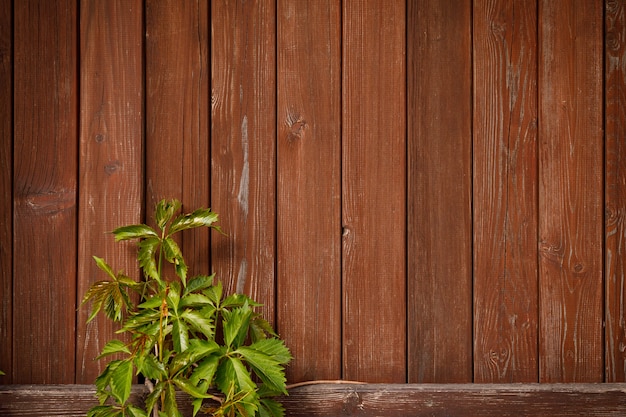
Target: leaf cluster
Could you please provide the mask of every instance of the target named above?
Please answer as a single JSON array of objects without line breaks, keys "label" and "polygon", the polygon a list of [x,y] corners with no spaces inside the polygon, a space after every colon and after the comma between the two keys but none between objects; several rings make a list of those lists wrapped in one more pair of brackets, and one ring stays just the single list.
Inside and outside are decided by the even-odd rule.
[{"label": "leaf cluster", "polygon": [[[136,416],[180,417],[176,395],[181,390],[193,398],[193,415],[203,412],[215,416],[242,416],[279,417],[283,415],[283,407],[271,397],[286,393],[284,367],[291,359],[291,354],[266,320],[254,309],[260,305],[244,294],[224,294],[221,283],[212,275],[200,275],[187,279],[188,268],[174,235],[187,229],[207,227],[220,231],[216,223],[219,217],[209,209],[199,209],[187,214],[178,214],[182,205],[176,200],[163,201],[157,204],[155,215],[156,229],[143,224],[120,227],[113,231],[116,241],[135,240],[138,246],[137,259],[144,278],[138,282],[121,272],[117,273],[101,258],[93,257],[97,265],[109,278],[96,282],[87,291],[83,303],[91,302],[90,321],[100,313],[122,325],[118,333],[129,335],[123,340],[112,339],[105,345],[99,358],[115,355],[95,381],[99,404],[91,409],[88,417]],[[132,381],[137,374],[145,377],[152,388],[142,409],[129,402]]]}]

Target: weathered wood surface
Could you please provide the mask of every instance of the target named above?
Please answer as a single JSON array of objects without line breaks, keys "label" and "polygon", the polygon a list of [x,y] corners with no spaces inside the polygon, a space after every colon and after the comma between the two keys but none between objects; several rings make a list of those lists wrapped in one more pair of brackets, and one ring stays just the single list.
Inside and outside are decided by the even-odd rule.
[{"label": "weathered wood surface", "polygon": [[[538,86],[540,104],[538,141],[539,181],[539,209],[538,236],[540,277],[539,282],[539,306],[541,317],[539,321],[539,382],[601,382],[604,376],[603,305],[603,193],[603,159],[602,44],[603,10],[602,3],[590,1],[577,3],[574,7],[574,2],[560,3],[547,1],[540,3]],[[557,30],[557,25],[569,30]]]},{"label": "weathered wood surface", "polygon": [[[406,382],[406,186],[405,167],[406,163],[405,54],[405,3],[399,0],[387,1],[368,0],[361,2],[343,2],[343,25],[342,114],[343,137],[342,144],[342,217],[343,269],[342,273],[343,307],[343,378],[376,382]],[[385,116],[380,113],[384,102]]]},{"label": "weathered wood surface", "polygon": [[605,20],[606,29],[605,38],[605,127],[606,134],[605,155],[605,255],[605,281],[606,285],[605,302],[606,307],[605,358],[605,380],[609,382],[626,381],[626,375],[626,312],[624,306],[626,296],[626,79],[626,1],[607,1],[606,5]]},{"label": "weathered wood surface", "polygon": [[[471,1],[447,2],[431,1],[408,1],[407,28],[407,205],[407,295],[408,383],[442,382],[472,382],[472,299],[471,118]],[[455,164],[446,164],[453,159]]]},{"label": "weathered wood surface", "polygon": [[277,329],[291,348],[294,360],[287,369],[288,380],[336,379],[341,377],[341,225],[339,221],[341,205],[341,11],[340,2],[333,0],[311,2],[307,0],[280,0],[278,4],[277,40],[278,82],[277,207]]},{"label": "weathered wood surface", "polygon": [[75,361],[77,249],[78,125],[78,17],[75,2],[68,0],[51,2],[25,1],[14,4],[14,64],[13,201],[13,293],[12,335],[4,343],[13,343],[11,373],[13,383],[73,383],[75,376]]},{"label": "weathered wood surface", "polygon": [[[80,67],[80,176],[78,261],[77,298],[78,303],[93,282],[107,278],[92,259],[93,255],[104,258],[116,272],[122,270],[131,276],[138,277],[134,247],[128,242],[116,243],[110,232],[118,226],[140,223],[142,219],[143,191],[141,184],[143,165],[143,54],[141,1],[116,0],[105,2],[86,2],[81,6]],[[116,327],[102,316],[86,325],[89,313],[88,306],[76,307],[72,310],[77,310],[76,335],[77,368],[75,383],[91,383],[104,368],[106,361],[93,361],[106,342],[115,337]],[[66,300],[58,299],[57,304],[71,304]]]},{"label": "weathered wood surface", "polygon": [[216,236],[212,245],[213,269],[225,283],[225,291],[245,292],[264,305],[263,310],[265,317],[273,323],[275,316],[276,211],[276,0],[260,1],[237,1],[211,1],[211,157],[211,206],[220,216],[220,223],[227,236]]},{"label": "weathered wood surface", "polygon": [[474,305],[474,382],[536,382],[538,378],[538,329],[537,200],[537,8],[534,1],[511,2],[503,1],[475,1],[473,14],[474,70],[473,163]]},{"label": "weathered wood surface", "polygon": [[[12,143],[11,139],[13,126],[12,91],[12,32],[11,0],[0,0],[0,170],[3,174],[0,178],[0,196],[12,196],[12,176],[6,174],[12,172],[13,164]],[[0,340],[12,340],[12,321],[13,307],[12,290],[13,286],[12,271],[12,241],[13,237],[12,216],[12,198],[0,198],[0,306]],[[11,369],[12,347],[9,343],[0,343],[0,369]],[[0,376],[0,384],[11,383],[11,375]]]},{"label": "weathered wood surface", "polygon": [[[279,398],[285,407],[287,417],[348,416],[373,417],[378,416],[401,417],[465,417],[470,416],[493,417],[521,417],[525,416],[542,417],[623,417],[626,413],[626,385],[621,384],[399,384],[313,384],[292,389],[288,397]],[[94,398],[94,387],[86,385],[50,385],[46,386],[29,385],[25,386],[0,386],[0,414],[4,416],[37,417],[50,416],[83,417],[86,411],[97,403]],[[134,386],[130,401],[140,405],[146,393],[144,386]],[[186,417],[191,415],[187,402],[181,394],[179,402]]]}]

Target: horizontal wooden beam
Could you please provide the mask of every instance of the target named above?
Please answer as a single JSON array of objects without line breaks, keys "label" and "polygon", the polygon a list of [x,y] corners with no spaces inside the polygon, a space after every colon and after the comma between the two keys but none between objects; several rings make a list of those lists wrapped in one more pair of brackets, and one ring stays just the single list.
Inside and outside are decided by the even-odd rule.
[{"label": "horizontal wooden beam", "polygon": [[[290,395],[280,399],[286,409],[286,415],[294,417],[337,416],[359,416],[363,417],[386,416],[414,416],[445,417],[463,416],[502,417],[511,416],[564,417],[572,416],[603,417],[626,417],[626,384],[611,383],[603,384],[367,384],[345,383],[314,383],[296,387],[290,390]],[[94,387],[90,385],[10,385],[0,387],[0,415],[17,416],[84,416],[86,411],[96,403]],[[133,386],[132,401],[140,405],[146,393],[144,386]],[[185,416],[191,416],[189,404],[181,397]]]}]

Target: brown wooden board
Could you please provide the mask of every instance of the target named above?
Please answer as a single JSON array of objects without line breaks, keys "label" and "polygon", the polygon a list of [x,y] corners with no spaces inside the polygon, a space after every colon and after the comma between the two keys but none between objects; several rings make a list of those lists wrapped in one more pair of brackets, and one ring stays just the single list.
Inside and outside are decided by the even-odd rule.
[{"label": "brown wooden board", "polygon": [[537,196],[537,33],[536,1],[513,2],[506,0],[490,2],[480,0],[473,3],[473,60],[474,64],[473,137],[474,327],[474,382],[538,382],[538,331]]},{"label": "brown wooden board", "polygon": [[294,360],[287,369],[288,380],[292,382],[317,379],[335,379],[341,377],[341,219],[340,215],[341,83],[340,29],[341,9],[338,1],[328,0],[312,3],[305,0],[280,0],[278,4],[278,166],[277,211],[278,215],[277,312],[278,331],[283,335],[294,356]]},{"label": "brown wooden board", "polygon": [[407,147],[408,251],[407,307],[408,311],[408,382],[472,382],[472,319],[471,187],[471,1],[453,3],[433,1],[408,1],[407,30],[407,121],[408,143]]},{"label": "brown wooden board", "polygon": [[624,41],[626,37],[626,3],[622,1],[606,2],[605,11],[605,128],[606,132],[605,165],[605,282],[605,318],[606,322],[605,339],[605,367],[606,371],[605,380],[609,382],[626,382],[626,356],[625,352],[626,340],[626,210],[626,57]]},{"label": "brown wooden board", "polygon": [[11,382],[12,364],[12,312],[13,308],[12,249],[13,245],[12,210],[12,190],[13,156],[12,152],[13,126],[12,74],[13,62],[12,39],[12,9],[10,0],[0,0],[0,368],[6,375],[0,377],[0,384],[7,384]]},{"label": "brown wooden board", "polygon": [[[145,3],[146,23],[146,165],[145,173],[147,222],[154,224],[152,217],[156,203],[162,199],[178,198],[182,203],[185,213],[209,205],[210,146],[209,141],[209,63],[208,2],[155,1],[150,0]],[[209,249],[209,230],[203,228],[183,233],[181,237],[182,250],[189,268],[189,275],[210,274]]]},{"label": "brown wooden board", "polygon": [[406,374],[406,132],[405,3],[401,1],[384,1],[371,0],[362,2],[343,2],[342,135],[343,302],[343,378],[372,382],[406,382]]},{"label": "brown wooden board", "polygon": [[[80,196],[78,278],[78,300],[81,301],[89,286],[96,281],[109,279],[96,265],[91,256],[103,257],[116,272],[123,271],[130,276],[138,278],[135,246],[129,242],[116,243],[110,232],[117,227],[141,222],[143,202],[142,164],[143,144],[143,125],[142,30],[143,10],[141,0],[118,0],[103,2],[83,1],[80,6],[81,95],[80,104]],[[77,364],[76,379],[78,383],[92,383],[108,361],[93,361],[109,339],[121,337],[113,333],[120,327],[102,316],[86,325],[90,310],[90,305],[79,306],[77,328]]]},{"label": "brown wooden board", "polygon": [[14,2],[14,189],[13,272],[14,276],[13,345],[12,377],[14,383],[74,383],[76,299],[76,250],[78,121],[77,31],[78,25],[77,9],[73,1],[61,0],[52,2],[24,1]]},{"label": "brown wooden board", "polygon": [[540,118],[539,137],[539,182],[540,320],[539,338],[540,354],[540,382],[601,382],[604,376],[603,349],[603,276],[602,247],[603,191],[602,50],[603,6],[601,2],[559,2],[543,1],[539,7],[539,49],[538,82]]},{"label": "brown wooden board", "polygon": [[245,292],[264,305],[262,314],[273,323],[275,311],[276,211],[276,1],[239,1],[211,2],[212,125],[211,130],[211,203],[214,210],[220,214],[220,223],[227,236],[214,236],[212,256],[214,270],[228,292]]},{"label": "brown wooden board", "polygon": [[[375,384],[316,384],[290,389],[290,396],[277,398],[284,404],[286,417],[347,416],[374,417],[380,416],[399,417],[465,417],[470,416],[493,417],[521,417],[525,416],[542,417],[623,417],[626,412],[626,387],[622,384],[401,384],[394,385]],[[84,416],[87,410],[96,403],[93,387],[84,385],[62,386],[0,386],[0,414],[9,416],[32,417],[56,415],[70,417]],[[141,405],[146,393],[144,386],[133,386],[130,402]],[[177,399],[185,417],[191,416],[188,400],[182,395]]]}]

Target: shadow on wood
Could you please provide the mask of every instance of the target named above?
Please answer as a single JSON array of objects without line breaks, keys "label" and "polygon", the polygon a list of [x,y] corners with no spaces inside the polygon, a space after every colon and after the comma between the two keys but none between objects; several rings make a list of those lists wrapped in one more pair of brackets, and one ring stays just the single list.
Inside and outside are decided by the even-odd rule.
[{"label": "shadow on wood", "polygon": [[[626,384],[340,384],[326,383],[300,386],[291,390],[289,397],[280,398],[286,409],[286,416],[360,416],[364,417],[385,416],[423,416],[436,417],[477,416],[486,417],[527,416],[564,417],[568,416],[607,417],[621,417],[626,415]],[[89,385],[10,385],[0,387],[0,416],[84,416],[87,410],[96,404],[94,387]],[[132,401],[137,404],[141,404],[146,393],[144,386],[133,386]],[[185,399],[181,396],[185,416],[191,416],[191,409]]]}]

